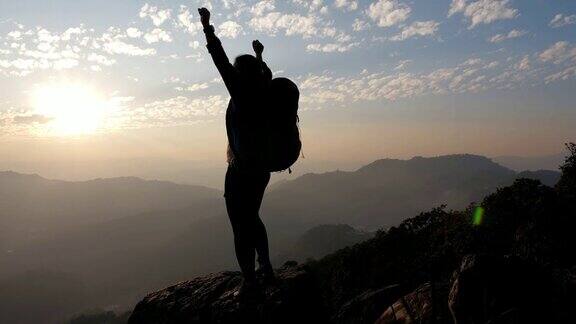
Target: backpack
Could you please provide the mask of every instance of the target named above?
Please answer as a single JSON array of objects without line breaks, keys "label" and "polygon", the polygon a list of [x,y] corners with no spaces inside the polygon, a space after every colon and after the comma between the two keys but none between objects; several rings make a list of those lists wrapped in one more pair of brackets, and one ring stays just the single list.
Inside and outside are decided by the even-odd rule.
[{"label": "backpack", "polygon": [[266,131],[266,168],[271,172],[279,172],[287,169],[291,172],[290,167],[297,161],[301,151],[302,146],[298,124],[299,121],[298,112],[299,90],[296,84],[287,78],[276,78],[271,80],[269,97],[270,103],[266,116],[266,122],[267,126]]}]

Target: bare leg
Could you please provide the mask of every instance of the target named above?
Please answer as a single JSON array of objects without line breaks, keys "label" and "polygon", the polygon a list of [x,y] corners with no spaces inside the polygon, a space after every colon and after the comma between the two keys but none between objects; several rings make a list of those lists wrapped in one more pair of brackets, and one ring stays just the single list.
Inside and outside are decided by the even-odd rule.
[{"label": "bare leg", "polygon": [[268,238],[265,226],[259,216],[255,225],[254,235],[255,233],[255,243],[256,251],[258,255],[258,263],[261,268],[270,267],[271,265],[269,254]]}]

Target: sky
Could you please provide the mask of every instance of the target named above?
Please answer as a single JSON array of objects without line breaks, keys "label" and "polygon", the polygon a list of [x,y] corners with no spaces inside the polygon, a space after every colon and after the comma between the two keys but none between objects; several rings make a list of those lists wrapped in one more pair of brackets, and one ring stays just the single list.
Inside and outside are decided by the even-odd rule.
[{"label": "sky", "polygon": [[576,2],[571,0],[455,0],[415,1],[393,0],[288,0],[284,1],[208,0],[152,1],[102,0],[0,1],[0,167],[63,177],[89,177],[101,174],[92,171],[109,162],[109,172],[117,160],[134,167],[120,170],[135,173],[138,165],[160,161],[191,162],[207,168],[225,166],[224,112],[229,97],[207,52],[196,8],[204,6],[212,10],[212,22],[230,58],[251,52],[251,40],[258,39],[265,45],[264,58],[276,76],[290,77],[301,89],[300,114],[306,164],[322,168],[357,165],[383,157],[402,158],[458,153],[534,156],[559,153],[565,141],[576,141]]}]

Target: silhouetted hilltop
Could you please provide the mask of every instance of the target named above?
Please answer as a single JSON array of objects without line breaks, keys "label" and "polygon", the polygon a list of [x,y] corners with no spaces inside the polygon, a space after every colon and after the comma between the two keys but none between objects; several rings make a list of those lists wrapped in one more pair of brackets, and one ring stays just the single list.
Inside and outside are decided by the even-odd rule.
[{"label": "silhouetted hilltop", "polygon": [[[359,169],[358,171],[367,172],[382,170],[384,168],[398,170],[419,170],[431,176],[437,176],[441,174],[455,176],[459,174],[464,174],[480,170],[490,170],[510,174],[511,170],[508,169],[488,158],[483,156],[470,154],[455,154],[432,157],[427,157],[417,156],[407,160],[391,159],[383,159],[377,160]],[[446,171],[451,170],[450,174]]]},{"label": "silhouetted hilltop", "polygon": [[278,184],[268,195],[263,206],[263,214],[272,215],[271,224],[277,221],[281,223],[287,218],[300,222],[308,227],[330,223],[344,223],[363,228],[373,229],[396,224],[406,218],[435,206],[446,204],[450,208],[463,208],[473,201],[478,201],[498,187],[512,184],[514,180],[520,177],[547,178],[546,184],[552,184],[551,175],[560,173],[551,171],[545,174],[537,173],[517,173],[500,165],[485,157],[467,154],[459,154],[427,158],[417,157],[408,160],[386,159],[378,160],[352,172],[337,171],[318,174],[306,174],[294,180]]},{"label": "silhouetted hilltop", "polygon": [[555,186],[558,182],[560,178],[561,174],[557,171],[545,170],[538,170],[534,171],[524,171],[517,174],[516,178],[525,178],[538,180],[544,184],[551,187]]},{"label": "silhouetted hilltop", "polygon": [[[486,196],[478,205],[455,211],[440,207],[403,221],[400,225],[379,231],[374,238],[344,249],[299,268],[307,284],[289,285],[281,273],[279,285],[285,291],[275,295],[274,304],[281,305],[277,310],[265,299],[239,304],[234,294],[238,284],[220,284],[219,278],[228,274],[205,276],[150,294],[135,307],[129,324],[166,323],[238,323],[238,317],[229,314],[241,314],[242,322],[267,323],[299,322],[328,323],[497,323],[568,323],[576,321],[576,310],[572,307],[576,301],[576,256],[572,251],[576,241],[573,231],[576,221],[576,145],[571,145],[561,178],[555,188],[544,185],[539,180],[521,179]],[[304,306],[293,302],[299,296],[307,301]]]}]

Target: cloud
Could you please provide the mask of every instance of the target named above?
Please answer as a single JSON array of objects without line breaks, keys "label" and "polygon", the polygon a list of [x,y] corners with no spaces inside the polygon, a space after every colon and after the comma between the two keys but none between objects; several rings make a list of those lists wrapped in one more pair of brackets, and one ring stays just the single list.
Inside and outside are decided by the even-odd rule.
[{"label": "cloud", "polygon": [[563,41],[559,41],[551,46],[547,49],[540,53],[539,56],[540,60],[544,62],[552,62],[555,64],[559,64],[568,59],[576,59],[576,46],[570,46],[569,42]]},{"label": "cloud", "polygon": [[470,20],[469,30],[480,24],[488,24],[498,20],[515,18],[518,14],[518,10],[508,6],[510,1],[508,0],[479,0],[468,3],[464,0],[452,0],[448,15],[449,17],[457,13],[463,13],[464,17]]},{"label": "cloud", "polygon": [[525,55],[515,66],[516,69],[521,71],[525,71],[530,69],[531,65],[530,64],[530,59],[528,55]]},{"label": "cloud", "polygon": [[32,114],[28,115],[19,115],[12,117],[12,123],[15,124],[44,124],[50,122],[53,118],[46,116],[38,114]]},{"label": "cloud", "polygon": [[[361,73],[336,78],[331,72],[326,72],[319,75],[311,74],[297,78],[302,94],[303,109],[320,109],[324,107],[346,106],[356,101],[395,100],[427,95],[444,95],[460,93],[477,92],[493,89],[514,89],[523,85],[532,86],[539,82],[550,82],[558,80],[565,80],[576,77],[576,63],[551,73],[554,66],[540,65],[532,69],[531,55],[524,55],[514,64],[507,64],[499,68],[495,68],[502,65],[497,61],[486,61],[477,57],[473,57],[453,66],[439,68],[428,72],[408,73],[402,71],[411,60],[400,61],[394,69],[392,74],[384,71],[371,73],[365,70]],[[563,52],[570,52],[566,48]]]},{"label": "cloud", "polygon": [[234,39],[235,38],[243,32],[243,27],[239,24],[234,21],[229,20],[223,23],[218,27],[220,36]]},{"label": "cloud", "polygon": [[58,42],[61,38],[60,35],[56,34],[57,33],[52,33],[46,29],[40,28],[37,32],[37,38],[39,42],[50,43]]},{"label": "cloud", "polygon": [[498,43],[503,41],[506,40],[520,37],[528,33],[526,31],[513,29],[509,33],[505,34],[497,34],[488,39],[488,41],[494,43]]},{"label": "cloud", "polygon": [[38,69],[43,70],[51,68],[58,70],[69,69],[75,67],[79,65],[79,61],[75,59],[71,58],[62,58],[49,61],[45,59],[28,59],[19,58],[11,60],[0,60],[0,68],[7,69],[13,69],[17,71],[12,71],[8,74],[15,76],[25,76],[29,74]]},{"label": "cloud", "polygon": [[85,33],[86,31],[82,26],[80,27],[75,27],[69,28],[62,34],[60,38],[64,41],[68,41],[75,35],[81,35]]},{"label": "cloud", "polygon": [[312,52],[322,52],[326,53],[337,52],[346,52],[359,45],[359,43],[350,43],[346,44],[342,43],[329,43],[325,44],[313,43],[314,44],[309,44],[306,46],[306,50]]},{"label": "cloud", "polygon": [[16,30],[17,31],[12,31],[7,34],[7,37],[13,40],[20,40],[22,35],[22,33],[20,31]]},{"label": "cloud", "polygon": [[223,114],[227,105],[228,100],[220,95],[212,95],[214,96],[198,97],[193,99],[183,96],[178,96],[166,99],[153,101],[136,108],[127,108],[120,114],[119,118],[123,121],[124,127],[131,128],[158,126],[188,125],[212,119]]},{"label": "cloud", "polygon": [[421,36],[430,36],[435,34],[438,29],[439,23],[435,21],[417,21],[408,26],[404,27],[400,33],[392,37],[391,36],[391,40],[396,41],[401,41],[412,37]]},{"label": "cloud", "polygon": [[411,8],[408,6],[395,0],[379,0],[370,5],[366,12],[369,17],[381,27],[389,27],[402,22],[406,20],[409,16],[411,12]]},{"label": "cloud", "polygon": [[137,46],[130,44],[126,43],[121,40],[115,39],[103,44],[103,50],[109,54],[120,54],[132,56],[152,56],[156,54],[156,50],[153,48],[141,48]]},{"label": "cloud", "polygon": [[130,27],[131,28],[127,28],[126,33],[128,37],[133,38],[139,38],[143,34],[138,28]]},{"label": "cloud", "polygon": [[170,18],[171,14],[171,9],[166,9],[162,10],[157,7],[149,5],[150,4],[146,3],[140,10],[139,15],[140,18],[150,18],[155,26],[161,26],[166,20]]},{"label": "cloud", "polygon": [[190,85],[177,87],[175,89],[178,91],[184,91],[193,92],[206,89],[209,88],[210,84],[211,83],[205,82],[201,83],[195,83]]},{"label": "cloud", "polygon": [[321,13],[322,14],[327,14],[328,12],[328,7],[324,5],[324,1],[322,0],[292,0],[293,3],[298,5],[306,9],[310,12],[317,11]]},{"label": "cloud", "polygon": [[35,130],[40,128],[51,121],[51,117],[39,114],[29,109],[10,107],[0,107],[0,135],[5,135],[9,134],[13,135],[30,134]]},{"label": "cloud", "polygon": [[254,15],[257,16],[261,16],[265,13],[269,11],[273,11],[275,8],[275,1],[273,0],[264,0],[255,4],[250,8],[250,12]]},{"label": "cloud", "polygon": [[358,9],[358,2],[355,0],[335,0],[334,3],[335,7],[341,9],[348,11],[353,11],[357,9]]},{"label": "cloud", "polygon": [[449,17],[457,13],[462,12],[465,10],[466,6],[466,0],[452,0],[449,11],[448,16]]},{"label": "cloud", "polygon": [[[25,76],[34,72],[51,69],[56,70],[72,69],[77,67],[88,68],[93,71],[100,71],[102,66],[108,66],[116,63],[115,59],[108,55],[113,54],[119,54],[137,56],[148,56],[156,54],[156,50],[152,48],[142,48],[134,44],[130,44],[129,39],[137,40],[133,37],[141,33],[137,28],[126,28],[110,27],[101,34],[96,34],[95,30],[81,26],[67,28],[62,32],[56,32],[48,30],[40,26],[27,30],[21,25],[17,34],[12,32],[14,38],[19,38],[3,43],[9,49],[0,49],[0,55],[8,55],[13,57],[0,57],[0,74],[7,76]],[[167,41],[166,35],[157,30],[147,37],[147,41],[153,42],[156,38]],[[87,67],[81,64],[88,63]]]},{"label": "cloud", "polygon": [[371,26],[366,21],[356,18],[353,23],[352,26],[354,31],[360,31],[368,29]]},{"label": "cloud", "polygon": [[576,65],[575,65],[568,67],[561,71],[550,75],[545,78],[545,83],[550,83],[556,81],[564,80],[564,81],[569,79],[576,78]]},{"label": "cloud", "polygon": [[145,34],[144,37],[145,41],[149,44],[156,43],[161,41],[166,42],[172,42],[172,38],[170,34],[164,30],[159,28],[156,28],[151,31]]},{"label": "cloud", "polygon": [[392,69],[395,71],[404,70],[408,64],[412,63],[412,60],[400,60],[402,61],[398,62],[397,66]]},{"label": "cloud", "polygon": [[0,59],[0,75],[22,77],[37,71],[50,69],[57,70],[70,69],[79,66],[82,60],[86,59],[86,55],[81,52],[86,46],[88,37],[84,35],[88,31],[82,26],[66,28],[63,32],[53,32],[39,26],[33,29],[25,30],[23,25],[19,25],[19,31],[10,31],[4,39],[9,41],[2,44],[6,49],[0,48],[0,55],[6,56]]},{"label": "cloud", "polygon": [[92,53],[87,56],[87,60],[91,62],[94,62],[98,64],[106,66],[110,66],[116,63],[117,62],[113,59],[111,59],[103,55],[101,55],[94,53]]},{"label": "cloud", "polygon": [[249,26],[258,32],[267,32],[271,35],[275,35],[279,31],[283,30],[287,36],[296,35],[302,35],[303,38],[309,38],[318,34],[319,19],[315,16],[312,15],[308,16],[304,16],[297,14],[283,14],[279,12],[270,12],[262,16],[254,17],[249,21]]},{"label": "cloud", "polygon": [[566,16],[562,14],[558,14],[550,21],[549,26],[553,28],[558,28],[569,25],[576,24],[576,15],[572,15]]},{"label": "cloud", "polygon": [[179,12],[177,16],[177,25],[182,28],[186,30],[190,35],[195,35],[202,29],[201,22],[194,20],[194,17],[190,10],[185,6],[181,6]]}]

